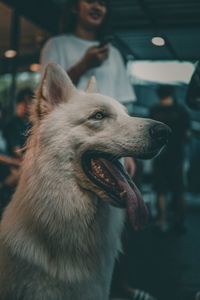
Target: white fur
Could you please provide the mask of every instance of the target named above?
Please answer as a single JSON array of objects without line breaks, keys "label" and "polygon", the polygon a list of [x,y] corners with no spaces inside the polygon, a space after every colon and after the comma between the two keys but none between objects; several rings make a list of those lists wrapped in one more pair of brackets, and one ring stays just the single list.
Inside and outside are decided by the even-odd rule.
[{"label": "white fur", "polygon": [[[81,156],[88,149],[98,150],[123,156],[152,152],[152,145],[148,130],[153,121],[129,117],[123,106],[113,99],[92,92],[94,81],[90,84],[89,93],[77,91],[63,70],[57,66],[52,64],[47,67],[35,103],[32,118],[34,123],[31,137],[27,145],[27,150],[23,164],[21,178],[16,192],[11,202],[5,211],[1,225],[0,266],[0,288],[1,300],[17,299],[32,300],[108,300],[114,262],[121,247],[120,238],[124,221],[124,210],[108,205],[109,199],[107,195],[86,178],[81,166]],[[106,117],[102,120],[96,120],[89,116],[99,111],[105,112]]]}]

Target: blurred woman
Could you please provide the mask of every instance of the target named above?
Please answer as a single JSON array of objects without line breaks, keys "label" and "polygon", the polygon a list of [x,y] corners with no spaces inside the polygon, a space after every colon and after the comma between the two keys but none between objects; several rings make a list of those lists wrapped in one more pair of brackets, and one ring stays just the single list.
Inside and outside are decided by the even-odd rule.
[{"label": "blurred woman", "polygon": [[97,79],[99,92],[106,95],[113,97],[121,102],[132,101],[136,99],[134,91],[129,81],[122,57],[118,50],[109,43],[107,27],[110,12],[109,1],[79,0],[70,1],[66,7],[66,12],[62,18],[62,29],[65,33],[52,38],[48,40],[41,52],[41,62],[42,68],[50,61],[60,64],[66,71],[72,80],[77,86],[80,89],[85,89],[90,78],[93,74]]}]

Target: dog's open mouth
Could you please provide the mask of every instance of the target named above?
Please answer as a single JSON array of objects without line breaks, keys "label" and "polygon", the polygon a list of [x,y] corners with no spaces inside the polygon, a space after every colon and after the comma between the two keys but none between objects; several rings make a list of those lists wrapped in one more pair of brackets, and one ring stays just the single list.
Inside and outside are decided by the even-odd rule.
[{"label": "dog's open mouth", "polygon": [[134,228],[138,229],[142,227],[146,224],[148,217],[148,213],[147,208],[144,203],[139,191],[136,186],[130,178],[125,170],[123,166],[118,159],[114,159],[114,156],[102,153],[96,152],[86,152],[82,158],[82,163],[84,172],[91,181],[108,195],[110,200],[110,204],[119,207],[126,208],[129,219]]}]

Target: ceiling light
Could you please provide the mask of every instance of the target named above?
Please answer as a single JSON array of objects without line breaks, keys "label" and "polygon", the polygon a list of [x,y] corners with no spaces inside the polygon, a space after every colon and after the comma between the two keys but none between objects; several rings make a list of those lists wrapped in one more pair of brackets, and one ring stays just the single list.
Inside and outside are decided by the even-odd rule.
[{"label": "ceiling light", "polygon": [[165,44],[165,40],[161,37],[160,37],[156,36],[158,37],[153,37],[151,40],[152,43],[157,46],[164,46]]},{"label": "ceiling light", "polygon": [[13,58],[17,55],[17,51],[12,49],[8,49],[10,50],[6,50],[4,53],[5,57],[8,58]]},{"label": "ceiling light", "polygon": [[34,63],[30,65],[30,70],[33,72],[38,72],[40,69],[40,64],[36,63]]}]

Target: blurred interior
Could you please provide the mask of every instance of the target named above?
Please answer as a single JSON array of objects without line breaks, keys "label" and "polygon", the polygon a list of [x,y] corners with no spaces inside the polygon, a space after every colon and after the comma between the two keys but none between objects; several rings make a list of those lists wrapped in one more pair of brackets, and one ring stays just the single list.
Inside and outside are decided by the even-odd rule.
[{"label": "blurred interior", "polygon": [[[127,72],[136,92],[137,101],[126,103],[129,113],[134,116],[147,117],[152,106],[158,103],[158,98],[156,91],[158,84],[169,84],[174,86],[176,101],[185,107],[191,117],[191,134],[185,150],[184,173],[184,191],[187,207],[186,225],[187,231],[182,235],[169,235],[162,237],[155,234],[150,228],[140,233],[133,233],[128,249],[129,267],[123,272],[127,272],[130,285],[146,290],[154,295],[160,300],[195,300],[194,295],[200,288],[200,240],[199,236],[200,220],[200,111],[187,107],[186,98],[189,84],[200,56],[200,1],[194,0],[111,0],[112,14],[112,26],[114,33],[113,43],[121,52],[127,67]],[[15,95],[21,89],[27,87],[36,89],[40,76],[39,56],[41,48],[47,39],[58,32],[59,18],[65,0],[0,0],[0,105],[4,109],[7,121],[15,112]],[[140,181],[140,188],[145,200],[151,208],[152,216],[156,215],[155,193],[152,187],[152,161],[139,162],[142,174]],[[160,37],[157,41],[152,42],[154,37]]]}]

